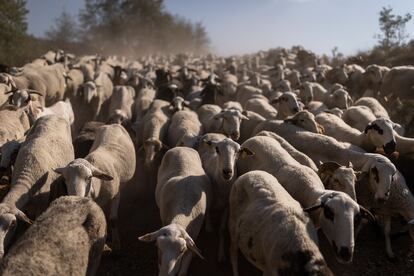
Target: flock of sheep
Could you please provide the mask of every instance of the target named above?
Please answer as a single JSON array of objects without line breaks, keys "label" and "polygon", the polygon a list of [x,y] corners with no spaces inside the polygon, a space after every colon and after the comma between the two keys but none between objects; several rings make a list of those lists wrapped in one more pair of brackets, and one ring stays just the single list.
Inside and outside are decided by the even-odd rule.
[{"label": "flock of sheep", "polygon": [[[413,105],[414,66],[390,68],[374,65],[363,68],[355,64],[334,67],[322,64],[314,54],[298,46],[225,59],[211,55],[200,57],[189,55],[151,56],[132,61],[116,57],[85,56],[79,57],[59,51],[51,51],[21,68],[2,66],[0,76],[0,141],[1,151],[0,174],[4,192],[0,205],[0,251],[2,275],[95,275],[103,251],[117,251],[121,248],[118,215],[122,186],[130,181],[138,169],[158,171],[154,193],[163,227],[150,233],[136,233],[142,242],[154,242],[158,249],[159,275],[186,275],[193,257],[203,258],[203,253],[197,246],[197,238],[204,225],[206,231],[216,233],[219,238],[217,257],[219,261],[230,259],[233,275],[238,275],[238,252],[266,275],[333,275],[318,247],[318,228],[325,235],[338,262],[352,263],[356,237],[360,229],[369,221],[383,226],[386,253],[390,259],[394,257],[390,238],[392,218],[405,220],[410,237],[414,240],[414,198],[405,181],[409,177],[414,151],[414,139],[405,137],[414,116]],[[138,168],[137,156],[146,161]]]}]

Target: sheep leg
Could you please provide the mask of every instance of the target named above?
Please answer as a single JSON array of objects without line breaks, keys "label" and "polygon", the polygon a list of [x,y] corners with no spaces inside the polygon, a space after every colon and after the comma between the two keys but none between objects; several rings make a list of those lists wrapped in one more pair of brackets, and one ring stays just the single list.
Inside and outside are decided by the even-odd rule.
[{"label": "sheep leg", "polygon": [[112,243],[111,243],[113,251],[114,250],[118,250],[121,248],[120,243],[118,228],[118,211],[120,200],[120,194],[118,191],[118,193],[114,198],[111,203],[110,210],[110,214],[109,221],[111,229],[112,239]]},{"label": "sheep leg", "polygon": [[237,276],[239,275],[238,268],[238,246],[237,241],[233,241],[232,239],[230,247],[230,257],[233,274],[233,276]]},{"label": "sheep leg", "polygon": [[191,252],[187,251],[182,258],[183,258],[182,261],[180,270],[178,274],[178,276],[186,276],[192,259],[193,255]]},{"label": "sheep leg", "polygon": [[394,259],[395,257],[395,256],[392,250],[390,237],[391,229],[391,217],[387,216],[388,217],[384,217],[384,222],[383,220],[384,226],[384,232],[386,248],[387,255],[390,259]]},{"label": "sheep leg", "polygon": [[221,219],[219,230],[219,241],[218,256],[218,260],[221,264],[222,263],[226,261],[225,250],[225,241],[226,229],[228,217],[228,209],[226,208],[223,212]]}]

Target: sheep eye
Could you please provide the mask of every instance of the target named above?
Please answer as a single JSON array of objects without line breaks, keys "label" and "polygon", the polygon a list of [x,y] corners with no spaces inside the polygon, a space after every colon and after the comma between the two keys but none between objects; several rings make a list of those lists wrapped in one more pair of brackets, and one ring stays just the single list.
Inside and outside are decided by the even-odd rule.
[{"label": "sheep eye", "polygon": [[219,151],[218,147],[215,147],[215,150],[218,155]]}]

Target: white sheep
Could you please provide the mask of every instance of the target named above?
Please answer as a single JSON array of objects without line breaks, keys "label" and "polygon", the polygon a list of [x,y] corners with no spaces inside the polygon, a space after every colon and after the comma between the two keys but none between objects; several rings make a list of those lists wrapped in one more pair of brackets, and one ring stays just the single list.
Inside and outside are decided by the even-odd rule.
[{"label": "white sheep", "polygon": [[86,198],[67,196],[58,199],[52,203],[48,209],[44,212],[12,247],[3,261],[3,265],[1,271],[1,275],[95,275],[100,263],[101,255],[105,242],[106,234],[106,223],[104,215],[100,207],[91,200]]},{"label": "white sheep", "polygon": [[[0,236],[0,257],[2,257],[11,240],[16,224],[16,218],[22,219],[28,221],[27,217],[21,212],[30,205],[28,212],[31,216],[38,216],[47,208],[49,192],[51,187],[58,178],[59,175],[53,172],[53,168],[64,166],[74,158],[74,153],[69,125],[66,120],[57,116],[51,115],[39,118],[33,127],[27,135],[26,139],[20,147],[14,167],[10,189],[0,204],[0,217],[5,219],[0,221],[0,225],[2,230]],[[14,227],[6,227],[9,223]]]},{"label": "white sheep", "polygon": [[136,166],[135,151],[133,143],[127,131],[121,125],[115,124],[102,126],[97,130],[96,137],[89,154],[84,158],[78,158],[62,166],[55,168],[55,172],[62,175],[65,180],[65,188],[67,195],[74,195],[84,197],[90,197],[96,201],[102,208],[109,206],[109,209],[105,209],[111,229],[112,235],[112,249],[116,250],[120,249],[120,243],[118,231],[118,211],[121,194],[120,195],[121,185],[129,181],[134,175]]},{"label": "white sheep", "polygon": [[200,251],[196,246],[194,241],[197,237],[201,229],[205,216],[206,212],[209,207],[210,193],[210,181],[203,169],[199,155],[195,150],[185,147],[177,147],[170,150],[165,154],[158,171],[158,179],[156,189],[156,201],[160,211],[160,215],[163,227],[155,232],[149,233],[139,237],[139,240],[148,242],[157,241],[159,264],[159,275],[187,275],[187,271],[189,267],[193,254],[197,255],[202,258]]},{"label": "white sheep", "polygon": [[200,120],[203,126],[203,133],[217,132],[225,134],[235,140],[238,140],[240,137],[240,127],[242,120],[250,120],[243,113],[238,110],[234,109],[229,109],[223,110],[217,105],[204,104],[199,108],[197,112]]},{"label": "white sheep", "polygon": [[116,123],[120,124],[132,119],[132,111],[135,95],[135,90],[130,86],[115,86],[112,94],[110,100],[108,117],[107,118],[107,123]]},{"label": "white sheep", "polygon": [[311,213],[311,217],[317,228],[321,228],[331,244],[333,248],[338,261],[348,263],[352,261],[354,246],[354,216],[361,213],[367,216],[371,215],[368,211],[361,207],[345,193],[327,190],[324,187],[316,172],[310,168],[299,163],[276,141],[269,137],[261,136],[257,136],[247,140],[241,146],[243,150],[248,150],[251,154],[242,156],[237,162],[237,166],[240,174],[259,169],[267,172],[275,176],[288,193],[304,207],[319,206],[310,209],[309,211],[319,211]]},{"label": "white sheep", "polygon": [[198,118],[197,113],[188,110],[177,111],[172,117],[168,132],[168,145],[171,147],[180,146],[195,147],[198,142],[199,136],[201,133],[202,126]]},{"label": "white sheep", "polygon": [[319,250],[316,231],[314,226],[302,209],[299,203],[282,187],[274,176],[264,171],[250,171],[237,179],[232,188],[230,195],[229,229],[231,240],[230,252],[233,275],[238,276],[238,251],[239,247],[245,258],[267,275],[333,275]]}]

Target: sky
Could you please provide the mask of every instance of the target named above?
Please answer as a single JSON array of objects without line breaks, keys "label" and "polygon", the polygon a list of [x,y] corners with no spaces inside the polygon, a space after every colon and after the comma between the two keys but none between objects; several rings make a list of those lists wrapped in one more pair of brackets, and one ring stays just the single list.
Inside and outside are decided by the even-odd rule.
[{"label": "sky", "polygon": [[[359,51],[369,49],[377,43],[374,35],[380,32],[378,24],[378,14],[383,6],[390,6],[394,9],[394,13],[403,15],[408,12],[414,15],[414,0],[274,0],[165,0],[165,6],[167,11],[195,22],[202,22],[210,36],[213,50],[218,54],[225,55],[251,53],[277,47],[289,47],[293,45],[301,45],[319,54],[331,54],[331,50],[337,45],[339,52],[349,55],[355,54]],[[59,16],[64,9],[75,17],[84,4],[84,0],[27,0],[29,33],[42,37],[57,16]],[[406,25],[406,30],[414,39],[414,19]]]}]

